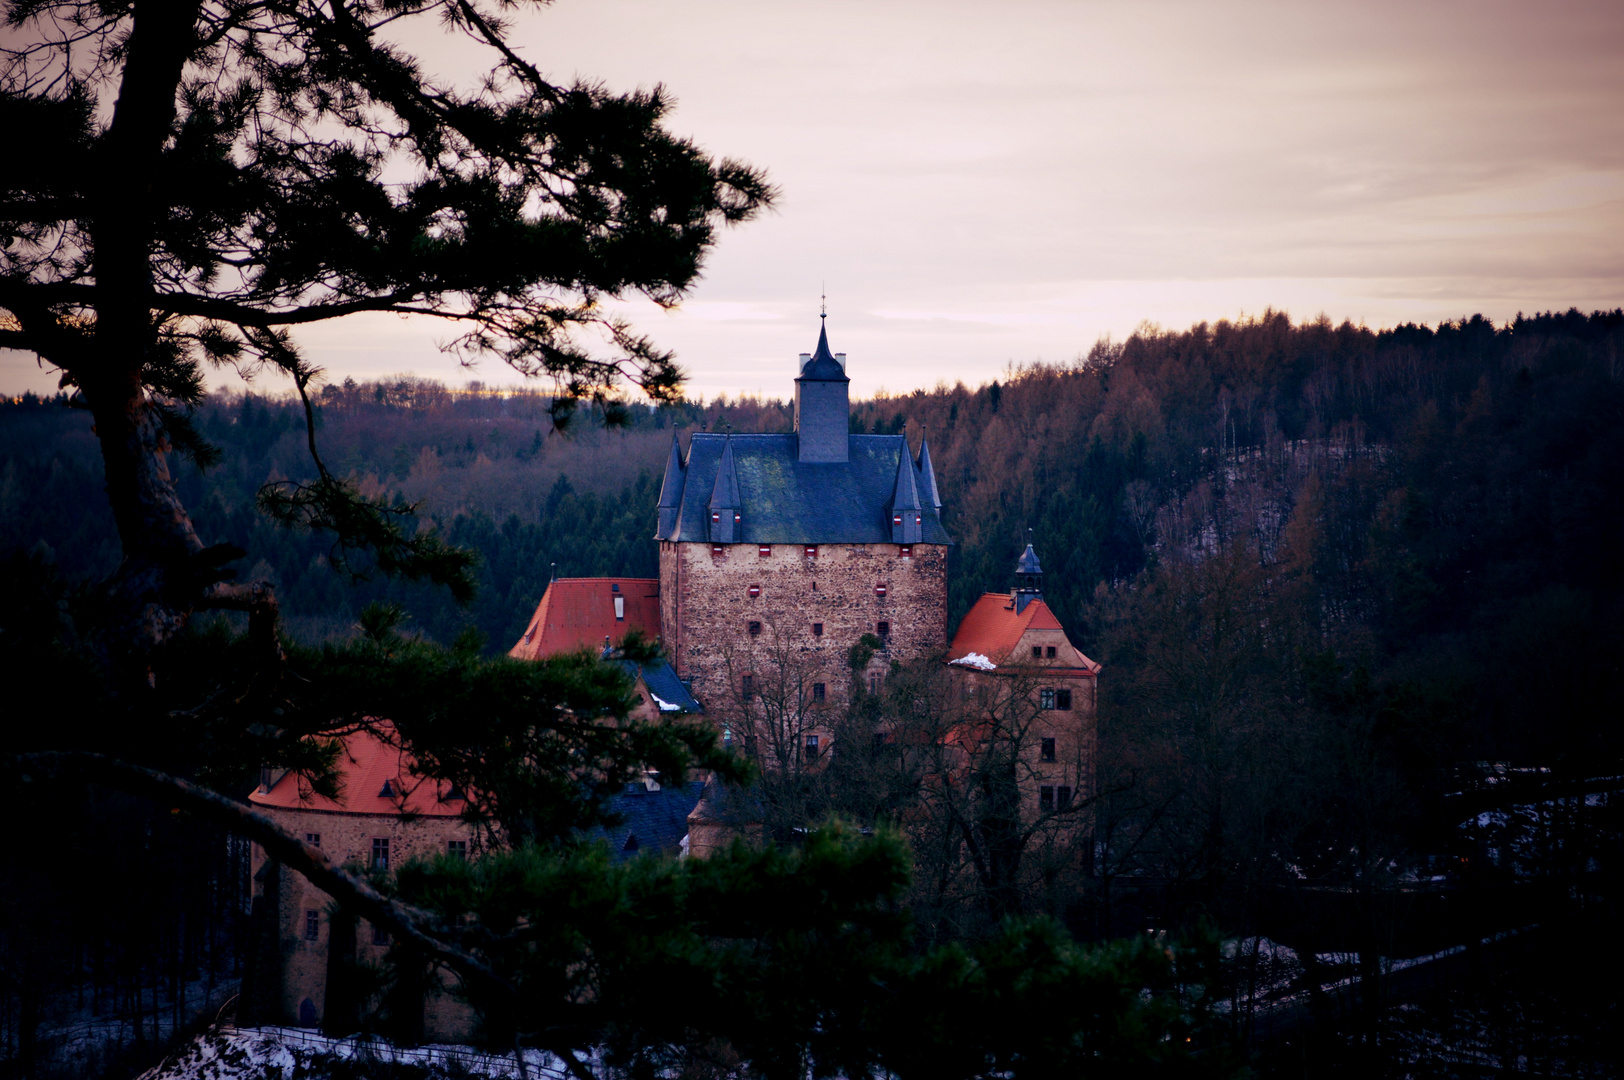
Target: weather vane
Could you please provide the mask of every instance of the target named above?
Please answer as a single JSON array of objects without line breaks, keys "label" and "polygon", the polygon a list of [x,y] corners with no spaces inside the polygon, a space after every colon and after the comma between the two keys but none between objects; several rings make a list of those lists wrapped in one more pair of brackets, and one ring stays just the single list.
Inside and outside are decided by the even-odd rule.
[{"label": "weather vane", "polygon": [[827,311],[826,282],[822,286],[820,310],[820,318],[826,319],[827,315]]}]

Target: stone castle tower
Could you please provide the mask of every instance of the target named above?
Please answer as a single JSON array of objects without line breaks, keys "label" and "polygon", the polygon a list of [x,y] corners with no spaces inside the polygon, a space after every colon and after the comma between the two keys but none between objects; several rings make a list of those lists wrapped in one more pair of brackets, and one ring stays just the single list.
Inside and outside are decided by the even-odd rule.
[{"label": "stone castle tower", "polygon": [[674,436],[658,508],[660,625],[676,669],[706,706],[751,691],[752,655],[796,656],[829,680],[809,683],[807,692],[820,702],[842,693],[847,651],[865,634],[874,634],[884,646],[870,664],[878,675],[893,657],[919,657],[946,646],[946,554],[951,541],[941,523],[939,497],[928,447],[923,441],[916,459],[903,435],[850,434],[849,382],[843,354],[832,354],[823,328],[814,353],[801,355],[795,395],[795,431],[790,434],[693,434],[686,456]]}]

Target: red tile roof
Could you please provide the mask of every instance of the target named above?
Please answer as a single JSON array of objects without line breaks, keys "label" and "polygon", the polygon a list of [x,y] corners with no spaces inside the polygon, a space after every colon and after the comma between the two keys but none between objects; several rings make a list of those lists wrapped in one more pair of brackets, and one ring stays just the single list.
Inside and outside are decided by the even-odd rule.
[{"label": "red tile roof", "polygon": [[[1017,613],[1010,593],[988,593],[983,595],[961,621],[950,648],[949,660],[956,660],[975,652],[998,664],[1003,664],[1028,630],[1063,630],[1062,625],[1043,600],[1035,599],[1027,604],[1024,611]],[[1098,671],[1098,665],[1084,657],[1091,670]]]},{"label": "red tile roof", "polygon": [[[257,789],[248,798],[255,805],[289,809],[309,809],[350,813],[399,814],[404,812],[428,816],[458,816],[467,804],[461,798],[446,800],[442,797],[450,793],[450,784],[413,775],[414,760],[396,744],[393,724],[380,720],[377,733],[365,730],[341,737],[342,748],[337,759],[340,786],[338,800],[313,793],[307,780],[295,773],[286,773],[267,790]],[[390,794],[383,794],[386,781]]]},{"label": "red tile roof", "polygon": [[[584,648],[601,651],[606,636],[616,645],[631,629],[638,629],[651,639],[660,635],[659,584],[656,579],[612,578],[556,578],[546,590],[524,634],[508,654],[519,659],[539,659]],[[624,620],[616,620],[613,600],[624,597]]]}]

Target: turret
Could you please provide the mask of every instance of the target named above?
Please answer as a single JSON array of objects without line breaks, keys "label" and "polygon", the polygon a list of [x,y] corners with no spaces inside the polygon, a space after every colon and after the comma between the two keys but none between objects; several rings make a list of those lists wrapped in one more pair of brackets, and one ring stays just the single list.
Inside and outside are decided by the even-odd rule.
[{"label": "turret", "polygon": [[926,507],[938,513],[942,506],[926,439],[922,434],[918,465],[920,477],[920,498]]},{"label": "turret", "polygon": [[732,451],[731,436],[725,440],[724,449],[708,506],[709,516],[709,539],[712,544],[727,544],[738,543],[742,534],[742,510]]},{"label": "turret", "polygon": [[912,457],[903,438],[890,510],[892,543],[911,544],[922,542],[922,523],[923,509],[921,505]]},{"label": "turret", "polygon": [[1033,546],[1029,541],[1018,561],[1015,571],[1016,582],[1013,596],[1017,614],[1024,611],[1025,606],[1033,600],[1042,598],[1041,581],[1043,572]]},{"label": "turret", "polygon": [[674,433],[663,480],[658,505],[657,539],[673,538],[676,534],[686,476],[686,469],[677,435]]},{"label": "turret", "polygon": [[816,352],[809,357],[804,354],[796,384],[794,420],[798,446],[798,460],[803,463],[844,463],[848,461],[849,408],[849,381],[842,363],[829,349],[825,324],[821,329]]}]

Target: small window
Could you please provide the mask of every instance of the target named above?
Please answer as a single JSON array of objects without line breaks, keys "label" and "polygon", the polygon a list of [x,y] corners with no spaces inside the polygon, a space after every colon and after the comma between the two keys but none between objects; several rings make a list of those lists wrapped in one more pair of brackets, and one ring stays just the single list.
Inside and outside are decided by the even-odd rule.
[{"label": "small window", "polygon": [[752,584],[747,589],[747,595],[752,598],[760,597],[761,589],[760,584]]},{"label": "small window", "polygon": [[1038,659],[1042,658],[1042,646],[1032,646],[1031,651],[1032,657]]},{"label": "small window", "polygon": [[816,637],[821,637],[823,634],[823,624],[820,622],[816,622],[812,624],[812,634]]},{"label": "small window", "polygon": [[373,946],[387,946],[390,940],[388,932],[382,927],[375,924],[372,926],[371,939]]},{"label": "small window", "polygon": [[1052,689],[1042,689],[1040,692],[1040,698],[1041,708],[1045,710],[1053,710],[1056,706],[1056,692]]},{"label": "small window", "polygon": [[818,545],[806,545],[804,548],[804,555],[808,558],[816,558],[818,554]]},{"label": "small window", "polygon": [[717,544],[713,544],[711,550],[713,557],[720,557],[724,555],[724,549],[723,545]]},{"label": "small window", "polygon": [[900,526],[902,523],[902,515],[899,513],[893,515],[893,524]]},{"label": "small window", "polygon": [[758,545],[758,556],[764,558],[770,557],[772,549],[770,545]]},{"label": "small window", "polygon": [[305,833],[305,840],[306,844],[312,847],[321,848],[321,834],[317,833]]},{"label": "small window", "polygon": [[882,582],[876,584],[875,591],[876,596],[884,598],[887,594],[887,585]]},{"label": "small window", "polygon": [[396,798],[396,793],[391,780],[386,779],[382,787],[379,792],[379,797],[388,798]]},{"label": "small window", "polygon": [[733,515],[734,521],[736,525],[741,521],[741,516],[739,512],[735,511]]},{"label": "small window", "polygon": [[812,686],[812,700],[815,702],[822,702],[826,700],[826,687],[824,683],[814,683]]},{"label": "small window", "polygon": [[877,673],[871,673],[869,676],[869,690],[871,694],[879,695],[881,687],[881,676]]},{"label": "small window", "polygon": [[760,636],[762,629],[762,623],[756,620],[752,620],[747,623],[748,633],[752,636]]},{"label": "small window", "polygon": [[1045,762],[1052,762],[1056,761],[1056,738],[1043,738],[1041,741],[1040,759]]},{"label": "small window", "polygon": [[1056,691],[1056,710],[1067,711],[1072,710],[1072,692],[1068,689],[1061,689]]},{"label": "small window", "polygon": [[1054,786],[1044,785],[1040,787],[1039,809],[1043,812],[1052,812],[1055,808],[1055,790]]},{"label": "small window", "polygon": [[1045,649],[1045,656],[1049,659],[1055,659],[1057,655],[1057,650],[1055,646],[1047,646]]},{"label": "small window", "polygon": [[899,556],[902,558],[911,558],[913,553],[912,545],[899,545]]},{"label": "small window", "polygon": [[319,931],[320,923],[318,910],[308,908],[305,912],[305,919],[304,938],[308,941],[315,941],[319,939]]},{"label": "small window", "polygon": [[819,751],[820,737],[815,734],[810,734],[805,736],[805,747],[806,753],[810,756],[816,756]]},{"label": "small window", "polygon": [[741,691],[744,697],[749,698],[753,696],[755,692],[754,676],[751,674],[744,674],[741,679]]},{"label": "small window", "polygon": [[389,867],[389,840],[385,838],[373,838],[372,843],[372,858],[371,865],[374,870],[386,871]]},{"label": "small window", "polygon": [[712,523],[719,523],[721,519],[721,515],[719,511],[713,511],[712,516]]},{"label": "small window", "polygon": [[459,861],[467,861],[467,840],[453,839],[447,841],[447,853],[450,858]]},{"label": "small window", "polygon": [[1072,787],[1063,785],[1056,788],[1056,808],[1059,810],[1065,810],[1070,807],[1072,798]]},{"label": "small window", "polygon": [[625,621],[625,598],[621,596],[614,596],[613,601],[615,620],[620,621]]},{"label": "small window", "polygon": [[889,621],[879,621],[876,625],[877,635],[883,639],[888,638],[891,628]]},{"label": "small window", "polygon": [[620,586],[618,582],[616,583],[612,583],[611,588],[612,593],[618,593],[620,590]]}]

